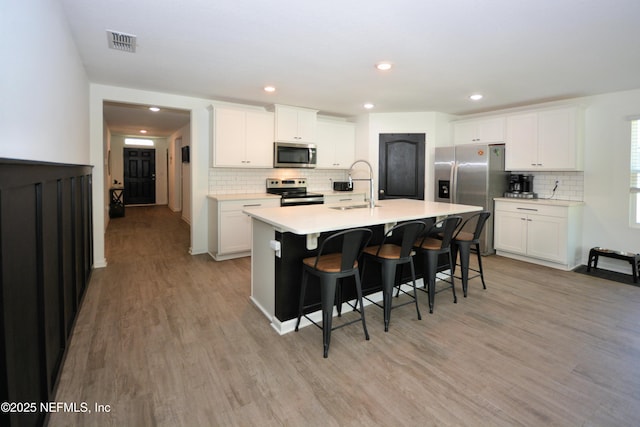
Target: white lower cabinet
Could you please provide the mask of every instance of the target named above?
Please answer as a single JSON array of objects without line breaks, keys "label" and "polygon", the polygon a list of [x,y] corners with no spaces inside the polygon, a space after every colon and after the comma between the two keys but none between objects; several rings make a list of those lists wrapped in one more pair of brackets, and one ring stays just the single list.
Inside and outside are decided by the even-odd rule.
[{"label": "white lower cabinet", "polygon": [[581,236],[582,207],[580,202],[567,202],[564,206],[557,203],[546,204],[542,201],[530,202],[518,202],[495,200],[494,245],[499,255],[520,259],[566,270],[574,269],[581,261]]},{"label": "white lower cabinet", "polygon": [[280,198],[260,199],[242,199],[226,200],[209,197],[209,221],[208,250],[210,255],[218,261],[240,257],[249,256],[251,251],[251,219],[241,211],[248,207],[276,207],[280,205]]}]

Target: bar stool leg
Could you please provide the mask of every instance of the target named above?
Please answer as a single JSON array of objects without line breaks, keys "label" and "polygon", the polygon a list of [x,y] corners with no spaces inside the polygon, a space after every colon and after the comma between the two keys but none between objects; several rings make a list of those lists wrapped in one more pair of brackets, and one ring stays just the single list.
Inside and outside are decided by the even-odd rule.
[{"label": "bar stool leg", "polygon": [[332,326],[333,308],[335,299],[336,283],[335,278],[331,278],[324,276],[321,279],[321,295],[322,317],[323,343],[324,352],[322,357],[327,358],[330,343]]},{"label": "bar stool leg", "polygon": [[[453,302],[457,304],[457,298],[455,290],[454,279],[453,273],[452,273],[450,277],[451,281],[451,285],[453,296]],[[455,264],[453,260],[451,252],[449,252],[449,263],[451,271],[453,272],[453,268],[454,268]],[[467,266],[467,276],[468,274],[468,264]]]},{"label": "bar stool leg", "polygon": [[301,286],[299,305],[298,316],[295,328],[296,333],[297,332],[299,328],[299,326],[303,312],[304,301],[305,297],[307,283],[308,279],[308,275],[307,271],[303,269],[303,274]]},{"label": "bar stool leg", "polygon": [[363,296],[360,278],[358,273],[355,277],[357,297],[361,308],[360,313],[366,340],[370,339],[366,324],[365,315],[363,305]]},{"label": "bar stool leg", "polygon": [[382,262],[383,292],[384,326],[385,332],[388,332],[390,318],[392,299],[393,289],[395,281],[395,266],[390,265],[388,262]]},{"label": "bar stool leg", "polygon": [[475,246],[476,248],[477,257],[478,263],[480,276],[483,287],[483,289],[487,290],[484,278],[482,262],[482,257],[480,251],[480,247],[478,243],[477,242]]},{"label": "bar stool leg", "polygon": [[415,269],[413,261],[411,258],[410,265],[412,278],[413,286],[414,301],[415,303],[418,319],[418,320],[422,320],[421,315],[419,308],[417,295],[416,284],[416,279]]},{"label": "bar stool leg", "polygon": [[470,253],[470,248],[469,244],[465,243],[459,243],[455,245],[459,249],[460,255],[460,259],[462,282],[463,295],[466,299],[467,295],[468,285],[469,267]]},{"label": "bar stool leg", "polygon": [[437,266],[437,262],[438,256],[429,252],[426,252],[427,265],[428,283],[428,289],[429,311],[431,313],[433,313],[434,302],[435,292],[435,282]]}]

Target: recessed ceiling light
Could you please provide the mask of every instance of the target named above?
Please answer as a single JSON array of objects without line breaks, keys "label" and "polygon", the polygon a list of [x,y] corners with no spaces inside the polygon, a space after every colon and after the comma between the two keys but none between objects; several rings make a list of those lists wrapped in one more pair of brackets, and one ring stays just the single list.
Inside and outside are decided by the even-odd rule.
[{"label": "recessed ceiling light", "polygon": [[381,63],[377,63],[375,67],[379,70],[383,71],[387,71],[391,69],[392,68],[392,64],[389,62],[379,62]]},{"label": "recessed ceiling light", "polygon": [[141,134],[146,134],[147,132],[147,130],[143,129],[139,131]]},{"label": "recessed ceiling light", "polygon": [[373,109],[375,105],[371,103],[366,103],[362,106],[366,109]]},{"label": "recessed ceiling light", "polygon": [[265,86],[264,89],[265,92],[272,93],[276,91],[276,88],[273,86]]},{"label": "recessed ceiling light", "polygon": [[149,110],[153,112],[157,112],[161,110],[160,109],[159,107],[152,106],[154,107],[149,107]]},{"label": "recessed ceiling light", "polygon": [[474,100],[472,101],[477,101],[482,99],[483,97],[483,95],[481,94],[474,94],[470,96],[469,95],[469,99]]}]

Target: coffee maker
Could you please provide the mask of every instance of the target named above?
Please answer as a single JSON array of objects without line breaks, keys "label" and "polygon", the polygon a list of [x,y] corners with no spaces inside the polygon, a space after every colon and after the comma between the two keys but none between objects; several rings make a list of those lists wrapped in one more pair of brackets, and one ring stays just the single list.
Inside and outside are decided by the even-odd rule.
[{"label": "coffee maker", "polygon": [[515,174],[511,174],[510,176],[509,174],[509,179],[508,192],[516,194],[521,192],[522,190],[522,179],[523,175]]},{"label": "coffee maker", "polygon": [[537,194],[533,192],[533,183],[534,175],[513,174],[509,174],[508,177],[508,191],[504,195],[504,197],[517,198],[529,198],[533,199],[537,198]]}]

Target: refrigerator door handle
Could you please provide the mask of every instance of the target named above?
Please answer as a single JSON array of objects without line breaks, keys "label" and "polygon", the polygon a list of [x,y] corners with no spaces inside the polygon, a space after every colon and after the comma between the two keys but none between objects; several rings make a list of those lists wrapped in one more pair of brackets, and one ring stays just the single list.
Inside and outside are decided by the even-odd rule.
[{"label": "refrigerator door handle", "polygon": [[451,198],[451,203],[457,203],[457,189],[458,167],[458,162],[454,161],[451,169],[450,176],[451,190],[450,188]]}]

